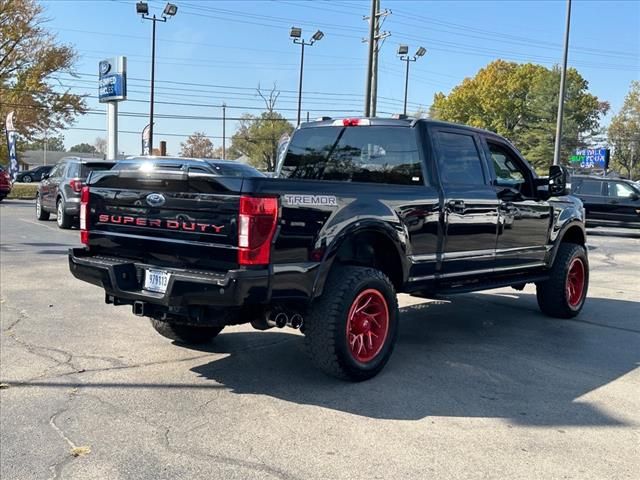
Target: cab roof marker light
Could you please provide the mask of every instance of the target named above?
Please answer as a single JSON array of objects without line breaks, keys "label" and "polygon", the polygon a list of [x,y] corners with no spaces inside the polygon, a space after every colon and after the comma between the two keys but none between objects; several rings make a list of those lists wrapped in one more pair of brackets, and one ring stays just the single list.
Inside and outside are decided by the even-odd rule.
[{"label": "cab roof marker light", "polygon": [[370,126],[371,124],[370,119],[350,118],[343,119],[335,120],[332,125],[335,126]]}]

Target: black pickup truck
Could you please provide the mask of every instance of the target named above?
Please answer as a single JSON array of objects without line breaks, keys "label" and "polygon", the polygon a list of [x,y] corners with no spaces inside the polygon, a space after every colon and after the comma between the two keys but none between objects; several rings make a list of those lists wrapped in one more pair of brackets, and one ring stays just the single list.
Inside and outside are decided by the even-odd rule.
[{"label": "black pickup truck", "polygon": [[398,334],[399,317],[396,293],[403,292],[425,298],[506,286],[522,289],[526,283],[536,283],[538,304],[545,314],[560,318],[574,317],[582,309],[587,292],[589,272],[584,229],[584,210],[579,200],[567,194],[567,170],[560,166],[551,167],[549,178],[540,178],[510,143],[492,132],[429,120],[363,118],[318,121],[302,124],[294,133],[279,166],[277,178],[220,176],[203,161],[151,158],[116,166],[112,170],[93,173],[82,193],[81,238],[86,247],[69,250],[69,264],[73,276],[104,288],[107,304],[132,306],[133,314],[149,317],[156,331],[179,342],[208,342],[227,325],[250,323],[257,329],[288,326],[302,329],[312,361],[327,374],[357,382],[376,375],[388,361]]}]

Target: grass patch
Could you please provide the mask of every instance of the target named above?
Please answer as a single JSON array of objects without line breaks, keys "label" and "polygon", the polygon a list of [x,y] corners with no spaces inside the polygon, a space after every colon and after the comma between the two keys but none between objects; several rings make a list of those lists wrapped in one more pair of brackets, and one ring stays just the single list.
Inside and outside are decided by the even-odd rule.
[{"label": "grass patch", "polygon": [[83,456],[89,454],[91,451],[90,447],[86,446],[74,446],[71,450],[71,455],[75,457]]},{"label": "grass patch", "polygon": [[35,199],[38,185],[36,184],[14,184],[10,193],[6,198],[9,199]]}]

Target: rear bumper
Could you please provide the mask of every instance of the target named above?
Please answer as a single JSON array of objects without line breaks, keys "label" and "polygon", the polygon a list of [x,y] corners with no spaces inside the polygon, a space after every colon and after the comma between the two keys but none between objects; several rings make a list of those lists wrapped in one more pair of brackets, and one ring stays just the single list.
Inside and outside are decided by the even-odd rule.
[{"label": "rear bumper", "polygon": [[145,268],[159,269],[159,267],[118,258],[99,256],[92,256],[90,252],[83,248],[69,249],[69,265],[71,273],[79,279],[103,288],[108,296],[113,297],[111,303],[127,304],[140,301],[168,307],[188,306],[193,305],[219,307],[236,307],[268,303],[271,296],[271,276],[269,270],[232,270],[222,273],[196,271],[168,268],[160,268],[171,273],[165,294],[142,290]]},{"label": "rear bumper", "polygon": [[78,198],[72,197],[74,198],[67,198],[64,203],[65,209],[65,214],[70,215],[77,216],[79,215],[80,205],[80,199]]}]

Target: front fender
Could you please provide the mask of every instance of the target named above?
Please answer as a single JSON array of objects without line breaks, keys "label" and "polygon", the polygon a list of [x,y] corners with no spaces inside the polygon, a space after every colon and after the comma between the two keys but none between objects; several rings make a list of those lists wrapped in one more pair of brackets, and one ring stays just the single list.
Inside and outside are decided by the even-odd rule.
[{"label": "front fender", "polygon": [[572,242],[576,243],[586,244],[585,218],[585,211],[581,200],[574,196],[568,195],[569,196],[558,197],[550,199],[550,203],[554,209],[553,222],[551,229],[549,241],[553,246],[549,253],[548,265],[552,266],[560,244],[567,239],[568,234]]}]

